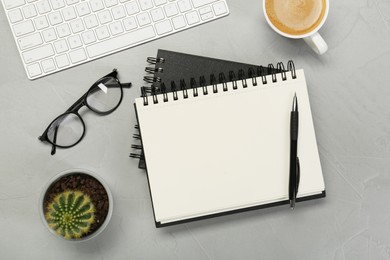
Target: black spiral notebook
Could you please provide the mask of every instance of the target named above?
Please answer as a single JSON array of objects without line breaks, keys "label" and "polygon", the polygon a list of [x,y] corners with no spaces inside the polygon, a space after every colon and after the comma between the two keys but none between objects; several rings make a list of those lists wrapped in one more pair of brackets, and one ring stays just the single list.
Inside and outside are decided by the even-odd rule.
[{"label": "black spiral notebook", "polygon": [[155,89],[150,94],[143,90],[142,97],[136,99],[134,104],[138,122],[156,227],[161,227],[191,221],[273,206],[288,204],[290,115],[293,96],[297,94],[300,110],[298,153],[300,160],[300,183],[296,202],[325,197],[325,186],[318,151],[304,71],[295,69],[291,60],[285,70],[283,63],[278,63],[279,72],[274,71],[269,75],[254,75],[248,78],[206,84],[202,81],[198,88],[172,89],[169,93],[163,86],[159,92]]},{"label": "black spiral notebook", "polygon": [[[145,73],[144,80],[149,86],[142,87],[142,95],[149,95],[173,92],[180,90],[186,91],[202,86],[226,82],[234,82],[237,80],[245,80],[252,77],[268,75],[276,72],[281,71],[282,67],[275,67],[271,64],[264,66],[255,65],[195,55],[159,49],[156,57],[148,57],[147,61],[149,65],[145,68]],[[134,143],[131,148],[138,150],[131,153],[131,157],[139,158],[139,162],[138,166],[141,170],[146,168],[142,146],[138,143]],[[136,139],[140,139],[139,133],[132,136]]]}]

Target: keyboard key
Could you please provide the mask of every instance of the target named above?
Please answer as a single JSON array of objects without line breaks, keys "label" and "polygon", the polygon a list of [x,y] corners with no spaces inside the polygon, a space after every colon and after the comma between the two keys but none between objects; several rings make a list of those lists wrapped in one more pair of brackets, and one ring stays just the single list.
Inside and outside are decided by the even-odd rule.
[{"label": "keyboard key", "polygon": [[8,12],[8,14],[9,18],[11,22],[11,23],[15,23],[23,20],[23,17],[21,11],[19,9],[15,9]]},{"label": "keyboard key", "polygon": [[91,58],[103,55],[132,45],[146,41],[155,37],[155,33],[152,26],[148,26],[137,30],[126,33],[114,38],[107,40],[91,45],[86,48],[88,54]]},{"label": "keyboard key", "polygon": [[200,8],[199,11],[200,15],[205,14],[211,12],[212,12],[212,10],[210,6],[205,6],[207,7]]},{"label": "keyboard key", "polygon": [[82,46],[82,42],[80,36],[78,35],[74,35],[70,37],[69,36],[68,40],[70,48],[73,49],[77,48]]},{"label": "keyboard key", "polygon": [[161,20],[165,18],[163,10],[160,8],[156,8],[158,9],[154,9],[150,11],[150,13],[154,22],[160,21]]},{"label": "keyboard key", "polygon": [[217,16],[227,13],[227,8],[224,2],[218,2],[220,3],[213,4],[213,9],[214,11],[216,16]]},{"label": "keyboard key", "polygon": [[35,27],[39,30],[41,30],[48,27],[49,25],[48,21],[47,20],[46,16],[40,16],[34,19],[34,21]]},{"label": "keyboard key", "polygon": [[104,26],[97,28],[95,31],[97,36],[99,40],[102,40],[108,38],[110,35],[108,28],[105,26]]},{"label": "keyboard key", "polygon": [[37,14],[37,12],[34,5],[28,5],[22,8],[23,12],[25,18],[28,19],[36,16]]},{"label": "keyboard key", "polygon": [[122,25],[123,24],[119,21],[113,23],[112,22],[109,26],[111,33],[113,36],[117,35],[123,32],[124,31]]},{"label": "keyboard key", "polygon": [[22,50],[35,47],[41,44],[43,44],[43,41],[41,37],[40,33],[35,33],[24,37],[18,38],[17,41],[21,50]]},{"label": "keyboard key", "polygon": [[96,15],[92,14],[93,15],[90,15],[84,18],[84,22],[87,29],[90,29],[95,27],[99,25]]},{"label": "keyboard key", "polygon": [[210,13],[201,14],[201,19],[205,21],[206,20],[208,20],[214,17],[213,13],[212,12],[208,12]]},{"label": "keyboard key", "polygon": [[4,4],[6,9],[10,9],[21,6],[25,4],[25,0],[4,0]]},{"label": "keyboard key", "polygon": [[53,8],[53,10],[55,10],[65,7],[65,3],[64,0],[50,0],[51,4]]},{"label": "keyboard key", "polygon": [[155,26],[156,30],[159,35],[165,34],[172,31],[173,29],[171,24],[169,20],[165,20],[165,21],[155,24]]},{"label": "keyboard key", "polygon": [[56,57],[55,58],[56,63],[58,68],[61,68],[69,66],[70,64],[69,60],[66,54],[61,54],[63,55],[60,55]]},{"label": "keyboard key", "polygon": [[191,25],[199,22],[200,21],[199,18],[198,13],[197,11],[193,11],[185,14],[188,24]]},{"label": "keyboard key", "polygon": [[77,33],[85,30],[84,25],[82,21],[82,19],[78,19],[76,20],[75,20],[71,22],[70,23],[72,30],[73,33]]},{"label": "keyboard key", "polygon": [[129,31],[138,28],[137,23],[134,17],[130,17],[125,19],[124,18],[123,22],[125,29],[125,30]]},{"label": "keyboard key", "polygon": [[57,33],[59,38],[62,38],[67,36],[71,34],[68,24],[64,23],[66,24],[62,24],[56,27]]},{"label": "keyboard key", "polygon": [[112,18],[110,12],[108,10],[104,10],[106,11],[103,11],[99,13],[98,12],[98,17],[101,24],[105,24],[111,22],[112,20]]},{"label": "keyboard key", "polygon": [[144,26],[151,23],[150,17],[148,13],[146,12],[139,14],[136,16],[139,24],[140,26]]},{"label": "keyboard key", "polygon": [[48,59],[43,61],[42,60],[41,64],[44,72],[46,73],[52,71],[54,71],[56,68],[55,64],[53,60],[54,59]]},{"label": "keyboard key", "polygon": [[81,3],[77,5],[76,6],[77,12],[80,17],[83,16],[90,14],[91,10],[90,12],[89,6],[87,2],[82,2],[84,3]]},{"label": "keyboard key", "polygon": [[112,13],[115,20],[121,19],[125,17],[126,15],[126,13],[124,7],[120,5],[120,6],[115,7],[112,9]]},{"label": "keyboard key", "polygon": [[134,1],[127,3],[125,6],[126,10],[128,14],[128,15],[132,15],[139,12],[140,10],[136,1]]},{"label": "keyboard key", "polygon": [[206,6],[204,7],[199,9],[199,12],[202,20],[208,20],[214,17],[213,11],[212,10],[210,6]]},{"label": "keyboard key", "polygon": [[51,12],[51,8],[49,3],[48,0],[43,0],[36,3],[36,4],[39,14],[44,14],[49,12],[50,10]]},{"label": "keyboard key", "polygon": [[51,25],[55,25],[59,24],[63,22],[62,17],[59,11],[55,12],[48,14],[48,17]]},{"label": "keyboard key", "polygon": [[16,36],[20,36],[25,34],[33,32],[35,30],[33,24],[31,20],[27,20],[27,21],[14,25],[13,28],[14,32]]},{"label": "keyboard key", "polygon": [[185,27],[186,25],[186,24],[185,20],[183,16],[177,16],[172,19],[173,25],[175,29],[180,29]]},{"label": "keyboard key", "polygon": [[195,8],[201,7],[201,6],[212,3],[212,2],[216,2],[218,0],[192,0],[192,2]]},{"label": "keyboard key", "polygon": [[65,52],[69,50],[67,43],[65,39],[64,39],[54,42],[54,46],[55,50],[58,54]]},{"label": "keyboard key", "polygon": [[67,5],[71,5],[75,4],[79,2],[79,0],[66,0]]},{"label": "keyboard key", "polygon": [[55,54],[51,44],[47,44],[37,48],[23,52],[22,55],[24,60],[27,64],[30,63],[44,59],[54,55]]},{"label": "keyboard key", "polygon": [[38,63],[37,63],[27,66],[27,70],[30,77],[32,78],[42,74],[41,68],[40,67]]},{"label": "keyboard key", "polygon": [[174,3],[170,3],[172,4],[169,4],[165,6],[164,7],[165,12],[167,17],[169,17],[174,16],[178,14],[178,10],[176,4]]},{"label": "keyboard key", "polygon": [[139,0],[140,6],[143,11],[153,8],[154,4],[153,6],[153,1],[151,0]]},{"label": "keyboard key", "polygon": [[177,2],[178,5],[180,10],[182,13],[188,11],[192,9],[192,7],[190,1],[191,0],[181,0]]},{"label": "keyboard key", "polygon": [[84,44],[87,44],[85,45],[92,43],[96,41],[96,39],[95,35],[93,31],[89,31],[82,33],[82,38],[84,42]]},{"label": "keyboard key", "polygon": [[104,5],[102,0],[90,0],[90,3],[92,11],[95,12],[99,11],[104,9]]},{"label": "keyboard key", "polygon": [[50,42],[56,40],[57,38],[55,31],[53,28],[50,28],[42,32],[43,37],[46,42]]},{"label": "keyboard key", "polygon": [[69,21],[74,19],[77,18],[76,12],[73,6],[69,6],[71,7],[68,7],[62,10],[62,13],[65,21]]},{"label": "keyboard key", "polygon": [[167,0],[154,0],[154,4],[157,6],[159,6],[167,3]]},{"label": "keyboard key", "polygon": [[78,49],[78,50],[70,52],[69,55],[70,59],[72,63],[78,63],[82,61],[87,59],[87,57],[84,49]]},{"label": "keyboard key", "polygon": [[107,7],[110,7],[114,6],[118,4],[118,1],[116,0],[104,0]]}]

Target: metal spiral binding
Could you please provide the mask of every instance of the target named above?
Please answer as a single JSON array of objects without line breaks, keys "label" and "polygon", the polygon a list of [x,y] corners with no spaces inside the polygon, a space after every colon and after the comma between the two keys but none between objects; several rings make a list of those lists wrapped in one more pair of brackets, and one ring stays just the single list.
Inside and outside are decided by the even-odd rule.
[{"label": "metal spiral binding", "polygon": [[[273,72],[272,75],[272,82],[275,82],[273,83],[277,82],[276,73]],[[272,71],[274,71],[275,68],[273,64],[269,64],[268,66],[268,70],[269,69]]]},{"label": "metal spiral binding", "polygon": [[180,90],[182,90],[183,94],[183,98],[186,99],[188,98],[188,93],[186,84],[184,79],[181,79],[180,82]]},{"label": "metal spiral binding", "polygon": [[163,58],[151,57],[147,57],[147,62],[154,65],[158,63],[164,63],[165,61],[165,59]]},{"label": "metal spiral binding", "polygon": [[238,73],[238,79],[241,80],[242,80],[242,82],[243,88],[247,88],[247,81],[245,77],[245,73],[244,70],[240,69]]},{"label": "metal spiral binding", "polygon": [[141,97],[143,98],[143,102],[144,106],[147,106],[148,105],[148,101],[146,87],[141,87]]},{"label": "metal spiral binding", "polygon": [[197,86],[195,78],[191,78],[190,81],[190,86],[193,90],[193,96],[196,97],[198,96],[198,90],[196,86]]},{"label": "metal spiral binding", "polygon": [[146,67],[145,70],[147,73],[153,74],[157,72],[163,73],[161,72],[163,72],[163,68],[159,67]]},{"label": "metal spiral binding", "polygon": [[203,95],[208,95],[208,90],[206,84],[207,86],[206,81],[206,80],[204,76],[201,76],[199,80],[200,81],[199,85],[200,83],[200,87],[202,87],[203,91]]},{"label": "metal spiral binding", "polygon": [[285,68],[283,63],[282,62],[278,62],[280,63],[277,63],[277,70],[278,70],[282,71],[280,72],[282,77],[283,82],[284,81],[288,79],[287,78]]},{"label": "metal spiral binding", "polygon": [[144,76],[144,81],[148,83],[154,83],[158,82],[157,83],[161,82],[161,77],[149,76]]},{"label": "metal spiral binding", "polygon": [[294,62],[291,60],[289,60],[287,64],[287,70],[290,71],[293,79],[296,79],[296,72]]},{"label": "metal spiral binding", "polygon": [[[160,83],[162,79],[160,77],[153,75],[156,73],[161,73],[163,72],[163,68],[155,66],[156,67],[146,67],[145,70],[148,74],[153,74],[150,76],[144,76],[144,81],[148,83]],[[156,65],[160,63],[164,63],[165,61],[165,59],[163,58],[149,57],[147,59],[148,64]]]},{"label": "metal spiral binding", "polygon": [[248,73],[248,75],[251,79],[252,77],[252,84],[253,86],[257,86],[257,80],[254,69],[253,68],[249,68]]},{"label": "metal spiral binding", "polygon": [[264,67],[263,66],[259,66],[258,68],[257,66],[257,72],[258,76],[262,78],[262,82],[263,84],[267,84],[266,73],[263,73],[264,69]]},{"label": "metal spiral binding", "polygon": [[131,148],[138,150],[142,150],[142,145],[133,145],[135,144],[131,145]]},{"label": "metal spiral binding", "polygon": [[173,98],[175,101],[178,100],[178,97],[176,83],[173,81],[171,81],[171,89],[173,94]]},{"label": "metal spiral binding", "polygon": [[214,74],[211,74],[210,77],[210,83],[213,87],[213,93],[218,93],[217,82],[216,78]]},{"label": "metal spiral binding", "polygon": [[168,96],[166,91],[166,87],[164,83],[162,83],[160,87],[161,88],[161,92],[163,95],[163,100],[164,102],[168,102]]},{"label": "metal spiral binding", "polygon": [[220,73],[219,76],[219,81],[222,85],[223,86],[223,90],[224,92],[228,91],[227,85],[226,78],[224,73]]},{"label": "metal spiral binding", "polygon": [[[271,75],[272,79],[272,82],[277,82],[278,78],[276,74],[280,74],[283,81],[287,80],[287,73],[290,71],[292,78],[297,79],[294,62],[290,60],[287,64],[287,70],[282,62],[278,62],[276,68],[271,63],[267,67],[259,66],[255,68],[249,68],[246,77],[244,69],[239,69],[237,78],[234,71],[229,71],[228,80],[224,73],[218,73],[218,82],[214,74],[210,74],[210,83],[208,84],[204,75],[199,78],[199,85],[194,77],[190,78],[190,87],[193,93],[193,97],[197,97],[200,96],[198,92],[202,87],[203,95],[207,95],[209,94],[207,85],[211,85],[214,93],[218,93],[218,84],[221,84],[224,92],[228,91],[228,82],[231,82],[233,90],[238,89],[238,81],[241,80],[243,88],[247,88],[248,84],[247,80],[251,80],[252,86],[257,86],[259,83],[259,79],[261,76],[261,81],[263,85],[267,85],[267,75]],[[171,90],[167,89],[164,83],[156,85],[153,84],[151,87],[142,87],[141,89],[145,107],[149,105],[148,94],[152,96],[152,100],[155,105],[160,101],[157,99],[158,94],[163,94],[163,102],[169,102],[169,92],[173,92],[173,100],[178,100],[178,91],[182,91],[184,100],[188,98],[188,90],[187,85],[184,79],[180,79],[180,88],[177,87],[174,81],[171,82]]]},{"label": "metal spiral binding", "polygon": [[236,90],[237,89],[237,85],[236,76],[234,72],[235,71],[229,71],[229,81],[232,82],[233,88],[233,90]]}]

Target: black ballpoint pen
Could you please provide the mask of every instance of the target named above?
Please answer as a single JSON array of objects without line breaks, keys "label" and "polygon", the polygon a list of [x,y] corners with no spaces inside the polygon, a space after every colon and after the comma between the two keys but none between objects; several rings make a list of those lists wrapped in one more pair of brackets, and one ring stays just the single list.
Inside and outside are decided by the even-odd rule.
[{"label": "black ballpoint pen", "polygon": [[290,126],[290,163],[289,186],[289,200],[291,209],[295,209],[296,196],[298,192],[299,183],[300,177],[300,172],[299,159],[297,155],[298,133],[299,118],[298,107],[298,103],[296,93],[293,99],[293,104],[291,113]]}]

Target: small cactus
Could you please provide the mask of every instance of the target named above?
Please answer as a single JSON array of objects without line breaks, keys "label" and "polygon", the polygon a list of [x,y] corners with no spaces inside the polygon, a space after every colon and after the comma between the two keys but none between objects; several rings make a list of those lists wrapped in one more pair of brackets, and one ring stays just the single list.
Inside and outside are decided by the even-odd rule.
[{"label": "small cactus", "polygon": [[67,239],[77,239],[88,233],[92,224],[95,219],[95,208],[89,196],[79,191],[66,191],[59,194],[49,203],[45,217],[48,223],[49,227],[53,229],[57,234]]}]

